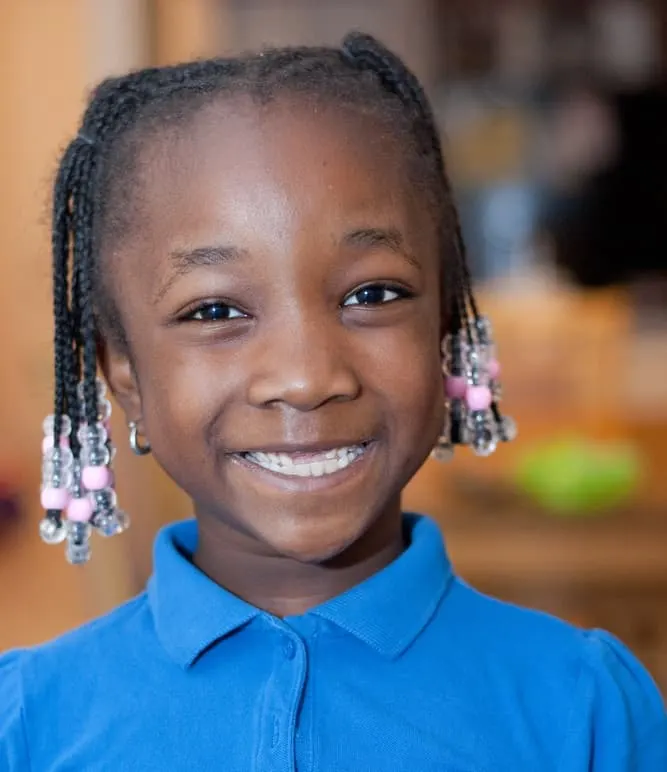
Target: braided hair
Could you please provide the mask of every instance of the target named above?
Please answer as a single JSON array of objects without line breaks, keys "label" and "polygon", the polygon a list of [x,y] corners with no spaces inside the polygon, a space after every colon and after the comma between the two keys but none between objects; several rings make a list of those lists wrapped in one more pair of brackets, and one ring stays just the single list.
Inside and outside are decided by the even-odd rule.
[{"label": "braided hair", "polygon": [[[428,100],[417,78],[397,56],[368,34],[352,33],[344,39],[340,48],[308,47],[280,48],[234,58],[217,58],[173,66],[145,69],[102,82],[92,93],[78,133],[62,155],[55,182],[52,237],[55,376],[53,434],[56,447],[65,415],[74,427],[97,420],[96,370],[98,330],[127,346],[117,311],[104,282],[103,246],[120,236],[133,214],[126,192],[136,171],[137,153],[142,141],[171,125],[177,125],[220,95],[246,94],[263,104],[284,94],[307,94],[334,104],[346,104],[366,113],[373,112],[390,119],[392,130],[402,134],[424,178],[441,238],[443,331],[455,334],[471,326],[478,317],[465,255],[461,229],[444,163],[438,130]],[[81,449],[75,430],[71,438],[71,449],[76,459]]]}]

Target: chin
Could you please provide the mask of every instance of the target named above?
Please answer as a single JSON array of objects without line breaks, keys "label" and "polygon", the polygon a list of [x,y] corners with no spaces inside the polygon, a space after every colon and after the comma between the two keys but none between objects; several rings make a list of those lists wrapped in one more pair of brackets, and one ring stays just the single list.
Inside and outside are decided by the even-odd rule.
[{"label": "chin", "polygon": [[257,535],[280,555],[305,563],[319,564],[327,562],[339,556],[360,539],[371,523],[366,523],[364,518],[351,519],[347,516],[344,523],[338,518],[318,517],[315,521],[311,518],[303,519],[292,516],[283,518],[279,532],[273,526],[270,533]]}]

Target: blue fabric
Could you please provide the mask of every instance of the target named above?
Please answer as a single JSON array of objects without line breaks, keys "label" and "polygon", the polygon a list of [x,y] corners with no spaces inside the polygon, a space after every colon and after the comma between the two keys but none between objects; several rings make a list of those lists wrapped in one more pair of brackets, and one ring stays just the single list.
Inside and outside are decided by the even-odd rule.
[{"label": "blue fabric", "polygon": [[661,697],[646,671],[622,644],[603,631],[582,631],[541,613],[521,609],[481,595],[453,576],[438,527],[426,517],[405,517],[411,546],[391,565],[357,587],[302,616],[281,620],[259,611],[212,583],[187,560],[198,539],[195,522],[178,523],[161,531],[155,544],[155,571],[147,592],[105,617],[41,647],[11,652],[0,658],[0,770],[15,772],[175,771],[186,770],[337,772],[539,772],[667,772],[667,721]]}]

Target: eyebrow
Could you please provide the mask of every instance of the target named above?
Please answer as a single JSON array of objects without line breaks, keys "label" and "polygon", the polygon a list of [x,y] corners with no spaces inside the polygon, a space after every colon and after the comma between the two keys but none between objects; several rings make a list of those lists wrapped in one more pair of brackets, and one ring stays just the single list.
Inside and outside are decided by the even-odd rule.
[{"label": "eyebrow", "polygon": [[187,274],[198,267],[220,265],[238,260],[247,255],[246,251],[233,246],[225,245],[216,245],[198,247],[193,249],[175,250],[168,255],[171,266],[166,279],[156,291],[153,302],[156,303],[164,297],[177,278]]},{"label": "eyebrow", "polygon": [[346,234],[343,239],[344,245],[359,249],[386,248],[402,257],[419,270],[423,267],[406,246],[403,234],[396,228],[387,228],[369,227],[357,229]]}]

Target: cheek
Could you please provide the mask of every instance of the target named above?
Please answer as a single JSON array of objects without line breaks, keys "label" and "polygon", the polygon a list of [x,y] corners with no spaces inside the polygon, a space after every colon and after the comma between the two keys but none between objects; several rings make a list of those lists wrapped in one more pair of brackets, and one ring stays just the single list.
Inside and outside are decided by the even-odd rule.
[{"label": "cheek", "polygon": [[194,347],[156,346],[151,349],[149,364],[139,375],[143,414],[146,432],[157,454],[161,451],[170,456],[193,452],[195,446],[201,446],[208,426],[224,408],[234,390],[234,368],[226,367],[224,358],[220,354]]},{"label": "cheek", "polygon": [[389,422],[395,434],[413,445],[421,446],[424,438],[436,437],[442,425],[444,409],[444,395],[439,333],[433,325],[428,323],[409,325],[401,330],[388,331],[378,335],[376,340],[365,346],[365,357],[370,364],[366,369],[368,386],[384,401]]}]

